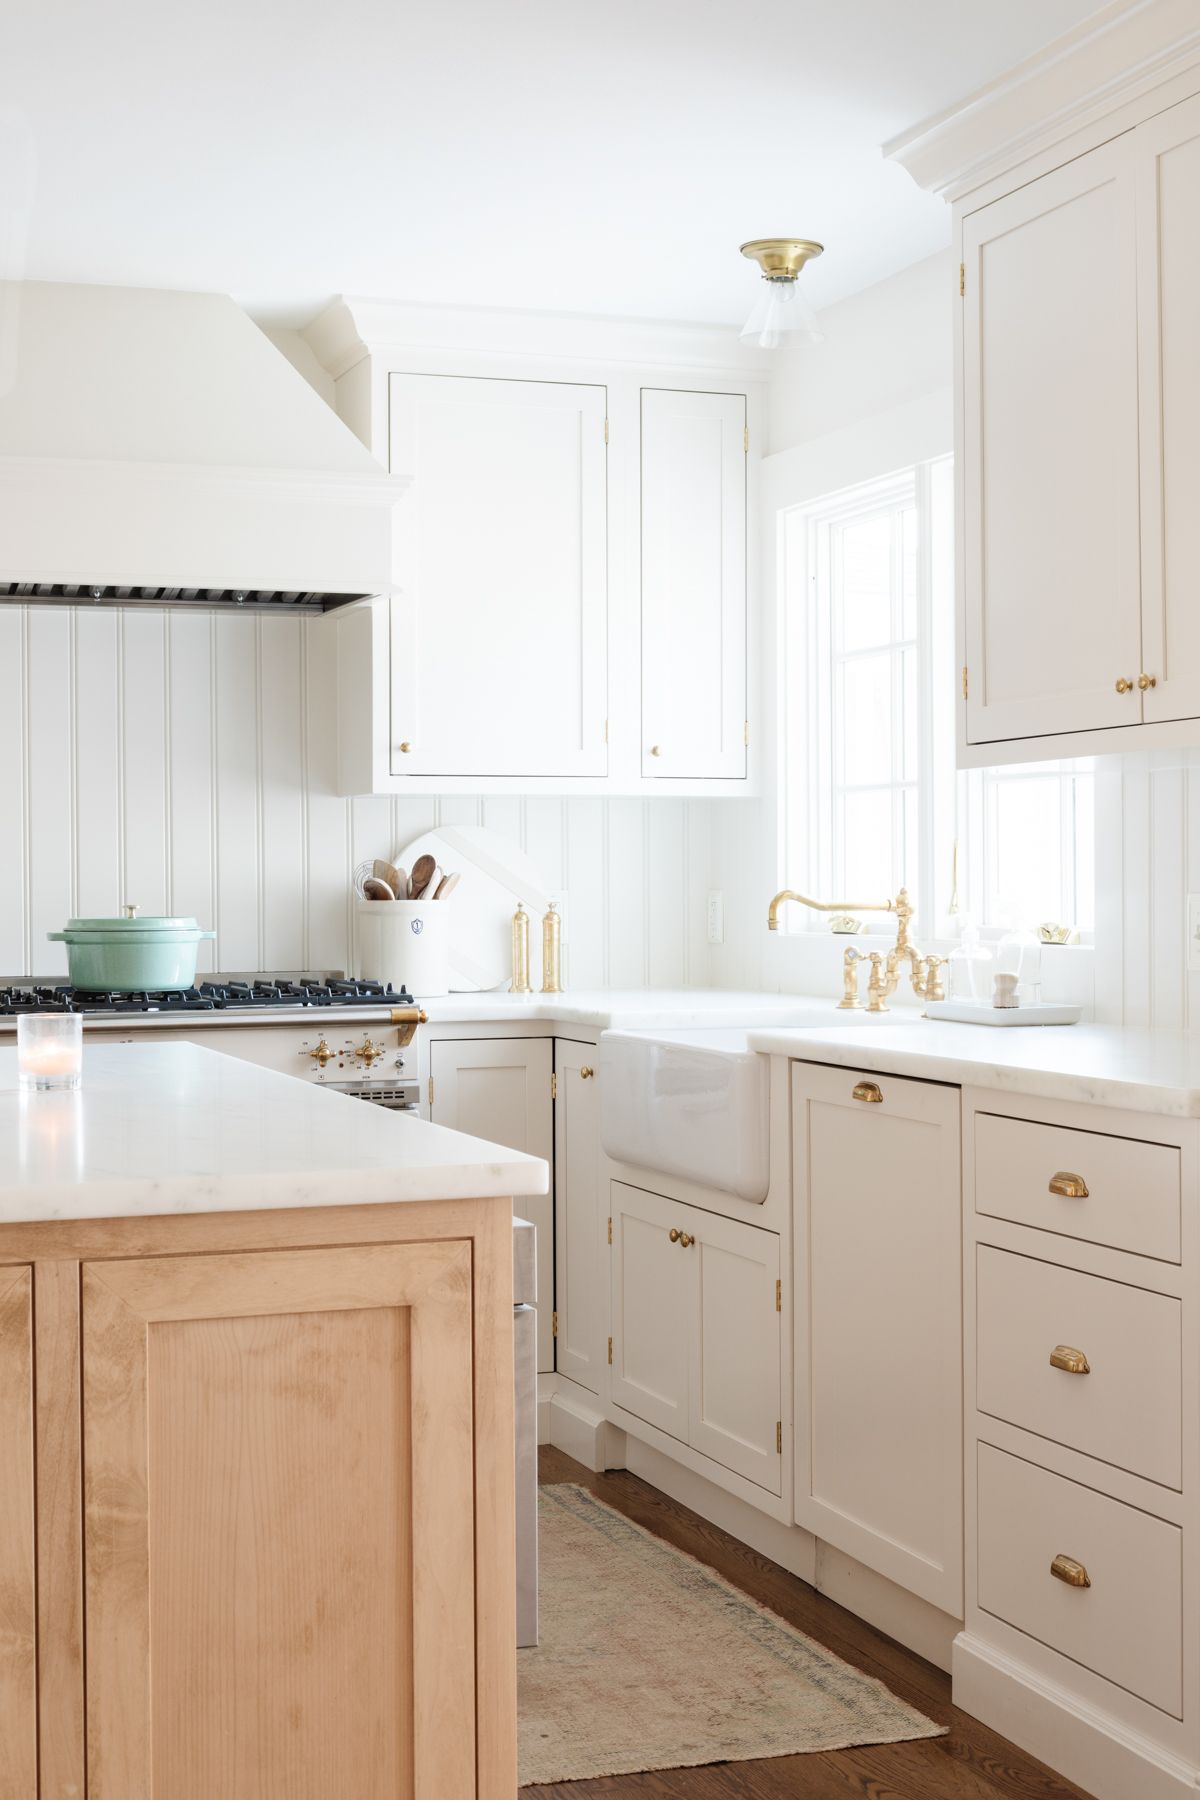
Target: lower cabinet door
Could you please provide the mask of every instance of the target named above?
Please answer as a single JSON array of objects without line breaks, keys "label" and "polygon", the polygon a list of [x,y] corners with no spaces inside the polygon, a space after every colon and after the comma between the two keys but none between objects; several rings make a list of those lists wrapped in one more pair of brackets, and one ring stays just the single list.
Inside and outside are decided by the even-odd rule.
[{"label": "lower cabinet door", "polygon": [[603,1284],[607,1275],[607,1247],[603,1239],[599,1198],[600,1164],[597,1052],[594,1044],[558,1039],[555,1045],[556,1076],[555,1133],[555,1303],[557,1312],[556,1369],[593,1393],[598,1393],[602,1356]]},{"label": "lower cabinet door", "polygon": [[691,1446],[776,1495],[782,1492],[780,1314],[778,1309],[779,1237],[773,1233],[697,1210],[688,1229],[696,1239],[687,1256],[695,1259],[696,1313],[691,1338]]},{"label": "lower cabinet door", "polygon": [[793,1149],[796,1263],[795,1300],[796,1521],[814,1534],[947,1612],[962,1616],[961,1194],[959,1090],[947,1086],[831,1068],[793,1065]]},{"label": "lower cabinet door", "polygon": [[[552,1082],[553,1040],[549,1038],[433,1040],[429,1050],[432,1087],[430,1113],[431,1121],[554,1163]],[[535,1225],[537,1236],[538,1373],[554,1371],[552,1316],[554,1305],[554,1199],[550,1193],[520,1198],[519,1215]]]},{"label": "lower cabinet door", "polygon": [[259,1800],[266,1794],[296,1800],[469,1800],[476,1794],[471,1247],[462,1241],[122,1261],[86,1265],[83,1274],[84,1529],[89,1800]]},{"label": "lower cabinet door", "polygon": [[692,1234],[692,1209],[655,1194],[614,1181],[611,1185],[613,1232],[611,1267],[612,1368],[610,1397],[616,1404],[681,1441],[688,1442],[694,1264],[682,1239]]},{"label": "lower cabinet door", "polygon": [[32,1316],[32,1281],[29,1267],[0,1266],[0,1800],[38,1800],[36,1663],[37,1657],[35,1565]]}]

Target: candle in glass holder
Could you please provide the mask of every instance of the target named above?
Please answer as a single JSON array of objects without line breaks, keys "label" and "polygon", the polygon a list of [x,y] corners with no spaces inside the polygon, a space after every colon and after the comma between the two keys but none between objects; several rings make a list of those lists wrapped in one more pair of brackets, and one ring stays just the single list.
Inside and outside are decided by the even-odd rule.
[{"label": "candle in glass holder", "polygon": [[80,1084],[82,1055],[82,1017],[77,1014],[20,1014],[17,1023],[18,1074],[21,1087],[42,1090],[77,1088]]}]

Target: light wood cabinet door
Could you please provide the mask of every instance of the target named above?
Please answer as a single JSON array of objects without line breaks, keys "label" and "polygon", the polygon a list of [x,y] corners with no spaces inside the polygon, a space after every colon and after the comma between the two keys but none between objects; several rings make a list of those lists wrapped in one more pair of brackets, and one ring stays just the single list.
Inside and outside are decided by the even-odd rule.
[{"label": "light wood cabinet door", "polygon": [[600,1164],[597,1050],[594,1044],[558,1039],[555,1044],[556,1082],[555,1125],[555,1305],[557,1314],[556,1369],[593,1393],[599,1393],[603,1347],[604,1294],[607,1284],[607,1236],[600,1206]]},{"label": "light wood cabinet door", "polygon": [[1144,717],[1150,722],[1200,716],[1200,418],[1200,110],[1199,97],[1158,114],[1134,132],[1138,190],[1138,312],[1140,344],[1143,600],[1143,669],[1157,684],[1143,694]]},{"label": "light wood cabinet door", "polygon": [[641,391],[640,567],[642,640],[642,775],[653,778],[694,777],[742,779],[746,773],[746,396],[647,388]]},{"label": "light wood cabinet door", "polygon": [[685,1444],[689,1436],[689,1393],[694,1306],[694,1266],[681,1242],[681,1234],[690,1230],[690,1208],[653,1193],[618,1182],[611,1182],[613,1240],[611,1257],[612,1401]]},{"label": "light wood cabinet door", "polygon": [[[555,1166],[552,1088],[553,1040],[549,1038],[510,1039],[488,1038],[473,1040],[433,1040],[428,1051],[431,1081],[430,1117],[433,1122],[538,1157]],[[549,1373],[555,1368],[552,1317],[554,1302],[554,1199],[551,1194],[522,1197],[518,1204],[519,1215],[534,1224],[537,1234],[538,1372]]]},{"label": "light wood cabinet door", "polygon": [[[793,1165],[795,1190],[796,1522],[951,1615],[962,1616],[961,1194],[959,1090],[932,1083],[798,1065],[793,1068]],[[879,1102],[854,1097],[860,1081],[882,1094]]]},{"label": "light wood cabinet door", "polygon": [[262,1800],[265,1795],[311,1800],[352,1793],[356,1800],[468,1800],[476,1794],[472,1279],[469,1241],[117,1261],[84,1266],[82,1302],[88,1767],[88,1800]]},{"label": "light wood cabinet door", "polygon": [[778,1235],[697,1210],[689,1227],[696,1241],[686,1254],[694,1261],[695,1311],[691,1340],[691,1421],[689,1439],[692,1447],[778,1496],[782,1489],[781,1443],[781,1387]]},{"label": "light wood cabinet door", "polygon": [[602,385],[396,373],[390,381],[390,466],[411,483],[396,512],[398,595],[391,608],[391,771],[393,775],[596,777],[607,771],[607,561],[606,388]]},{"label": "light wood cabinet door", "polygon": [[37,1800],[37,1643],[35,1567],[32,1302],[32,1279],[29,1267],[0,1266],[0,1800]]},{"label": "light wood cabinet door", "polygon": [[[966,217],[963,223],[963,452],[961,478],[964,578],[965,660],[969,673],[965,736],[969,744],[1133,725],[1141,722],[1138,419],[1138,352],[1133,153],[1128,136],[1104,145]],[[1118,678],[1132,685],[1118,694]]]}]

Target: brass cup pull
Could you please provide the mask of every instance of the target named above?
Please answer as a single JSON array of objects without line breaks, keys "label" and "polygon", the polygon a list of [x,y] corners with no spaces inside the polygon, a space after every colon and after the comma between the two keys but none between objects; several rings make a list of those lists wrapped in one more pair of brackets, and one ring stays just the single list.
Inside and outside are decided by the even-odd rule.
[{"label": "brass cup pull", "polygon": [[1079,1174],[1059,1170],[1049,1181],[1048,1190],[1052,1195],[1072,1199],[1080,1199],[1089,1197],[1089,1190],[1086,1182]]},{"label": "brass cup pull", "polygon": [[679,1235],[680,1246],[686,1249],[694,1244],[695,1240],[694,1236],[682,1231]]},{"label": "brass cup pull", "polygon": [[1064,1554],[1055,1555],[1050,1567],[1050,1572],[1053,1577],[1068,1585],[1078,1588],[1089,1588],[1092,1584],[1085,1566],[1076,1560]]},{"label": "brass cup pull", "polygon": [[681,1235],[678,1229],[672,1228],[669,1233],[669,1241],[674,1244],[680,1240]]},{"label": "brass cup pull", "polygon": [[590,1065],[581,1065],[579,1072],[580,1078],[586,1080],[594,1077],[595,1071]]},{"label": "brass cup pull", "polygon": [[1073,1375],[1085,1375],[1090,1372],[1090,1365],[1086,1356],[1082,1351],[1068,1345],[1058,1344],[1051,1353],[1049,1360],[1051,1366]]},{"label": "brass cup pull", "polygon": [[1143,672],[1138,678],[1137,683],[1137,687],[1143,692],[1157,687],[1157,678]]},{"label": "brass cup pull", "polygon": [[1124,677],[1119,677],[1115,683],[1115,689],[1117,693],[1123,695],[1132,691],[1134,683],[1129,679]]},{"label": "brass cup pull", "polygon": [[852,1098],[857,1101],[868,1103],[882,1103],[883,1097],[881,1090],[875,1082],[864,1081],[856,1084],[852,1091]]}]

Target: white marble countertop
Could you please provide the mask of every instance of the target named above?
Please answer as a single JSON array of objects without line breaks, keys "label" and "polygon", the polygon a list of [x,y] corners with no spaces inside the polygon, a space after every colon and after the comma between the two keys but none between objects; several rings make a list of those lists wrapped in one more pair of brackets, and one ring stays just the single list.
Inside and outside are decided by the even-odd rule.
[{"label": "white marble countertop", "polygon": [[841,1066],[993,1089],[1008,1093],[1102,1105],[1174,1117],[1200,1118],[1200,1034],[1174,1030],[1090,1025],[997,1028],[915,1018],[901,1022],[891,1013],[887,1031],[868,1024],[796,1030],[752,1029],[748,1036],[750,1047],[761,1052]]},{"label": "white marble countertop", "polygon": [[0,1049],[0,1224],[33,1221],[545,1194],[550,1178],[546,1162],[394,1111],[389,1111],[188,1043],[150,1043],[124,1046],[85,1045],[82,1086],[74,1092],[28,1092],[18,1086],[15,1050]]}]

